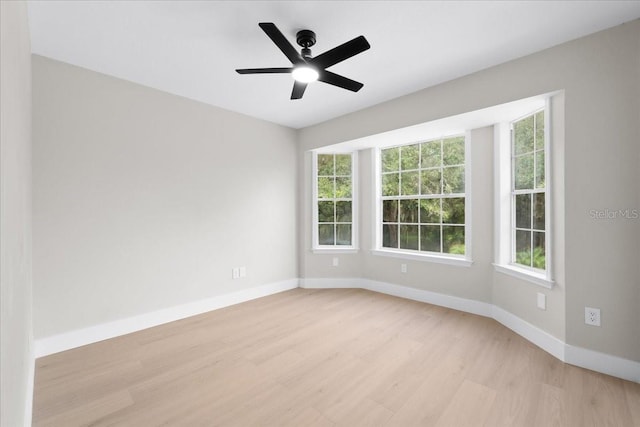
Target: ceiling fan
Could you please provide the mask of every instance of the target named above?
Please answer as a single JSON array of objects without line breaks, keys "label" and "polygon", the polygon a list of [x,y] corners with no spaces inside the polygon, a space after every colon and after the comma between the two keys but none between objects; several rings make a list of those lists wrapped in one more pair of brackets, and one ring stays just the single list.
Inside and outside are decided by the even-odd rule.
[{"label": "ceiling fan", "polygon": [[317,56],[312,58],[310,48],[316,43],[316,36],[314,32],[309,30],[298,31],[296,35],[296,41],[302,48],[300,54],[273,23],[258,23],[262,29],[292,63],[292,67],[236,69],[239,74],[259,74],[290,73],[295,81],[290,99],[301,99],[308,84],[316,80],[355,92],[359,91],[364,84],[326,70],[327,68],[369,49],[370,45],[364,36],[357,37]]}]

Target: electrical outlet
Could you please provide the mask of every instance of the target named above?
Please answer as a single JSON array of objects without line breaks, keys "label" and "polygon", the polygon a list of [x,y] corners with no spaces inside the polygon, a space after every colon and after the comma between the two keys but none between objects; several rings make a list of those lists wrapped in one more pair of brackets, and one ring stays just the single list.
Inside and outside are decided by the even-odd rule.
[{"label": "electrical outlet", "polygon": [[542,310],[546,310],[546,296],[544,293],[540,293],[540,291],[537,295],[537,307]]},{"label": "electrical outlet", "polygon": [[239,277],[242,278],[246,277],[246,268],[247,267],[243,266],[239,268]]},{"label": "electrical outlet", "polygon": [[401,273],[407,273],[407,264],[403,264],[405,263],[401,264]]},{"label": "electrical outlet", "polygon": [[601,320],[600,309],[597,308],[585,307],[585,324],[595,326],[601,326]]},{"label": "electrical outlet", "polygon": [[337,267],[339,264],[339,258],[337,257],[333,257],[332,261],[332,265],[333,267]]},{"label": "electrical outlet", "polygon": [[240,269],[238,268],[233,268],[232,271],[232,279],[238,279],[240,276]]}]

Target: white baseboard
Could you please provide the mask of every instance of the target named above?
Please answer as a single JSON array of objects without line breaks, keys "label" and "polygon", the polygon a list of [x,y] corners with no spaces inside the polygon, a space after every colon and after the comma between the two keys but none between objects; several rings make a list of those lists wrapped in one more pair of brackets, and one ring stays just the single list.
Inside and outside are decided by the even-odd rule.
[{"label": "white baseboard", "polygon": [[[40,357],[148,328],[265,296],[300,287],[310,289],[350,288],[363,289],[427,303],[492,318],[560,360],[567,363],[623,379],[640,383],[640,362],[630,360],[570,345],[500,307],[484,302],[383,282],[360,278],[303,278],[273,283],[157,311],[36,340],[34,344],[35,358]],[[33,366],[31,374],[31,397],[33,386]]]},{"label": "white baseboard", "polygon": [[299,281],[299,287],[307,289],[327,289],[362,288],[361,283],[363,279],[357,278],[301,278]]},{"label": "white baseboard", "polygon": [[560,360],[565,362],[565,348],[566,344],[561,340],[505,310],[500,307],[493,305],[492,315],[493,319],[539,347]]},{"label": "white baseboard", "polygon": [[491,317],[491,312],[492,305],[487,303],[433,292],[374,280],[359,278],[306,278],[300,280],[300,287],[310,289],[354,288],[364,289],[385,294],[441,306],[480,315],[487,317]]},{"label": "white baseboard", "polygon": [[299,287],[297,278],[284,281],[272,283],[205,299],[136,316],[97,325],[44,338],[36,339],[34,347],[35,358],[37,358],[126,334],[225,307]]},{"label": "white baseboard", "polygon": [[630,360],[607,354],[583,348],[565,344],[565,361],[570,364],[623,379],[635,382],[640,384],[640,362]]},{"label": "white baseboard", "polygon": [[377,292],[422,302],[428,303],[453,309],[483,316],[487,317],[491,317],[492,309],[492,305],[488,303],[424,290],[367,279],[362,279],[362,288]]},{"label": "white baseboard", "polygon": [[357,278],[309,278],[301,280],[301,287],[326,289],[333,288],[359,288],[404,298],[428,303],[483,316],[490,317],[563,362],[623,379],[640,383],[640,362],[630,360],[570,345],[502,308],[488,303],[423,290],[389,283]]}]

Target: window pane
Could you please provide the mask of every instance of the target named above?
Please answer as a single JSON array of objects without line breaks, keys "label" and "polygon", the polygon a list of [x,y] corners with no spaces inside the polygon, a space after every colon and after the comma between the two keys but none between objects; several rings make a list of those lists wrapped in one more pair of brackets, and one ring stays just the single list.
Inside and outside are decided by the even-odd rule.
[{"label": "window pane", "polygon": [[400,224],[400,248],[405,249],[418,250],[418,225],[404,225]]},{"label": "window pane", "polygon": [[391,173],[382,175],[382,196],[394,196],[399,195],[399,173]]},{"label": "window pane", "polygon": [[464,178],[464,167],[449,167],[443,169],[443,193],[462,193],[465,191]]},{"label": "window pane", "polygon": [[533,267],[543,269],[545,269],[546,264],[545,249],[545,232],[534,232],[533,235],[534,240],[533,243]]},{"label": "window pane", "polygon": [[336,164],[336,175],[348,176],[351,175],[351,155],[347,154],[335,154]]},{"label": "window pane", "polygon": [[329,176],[334,175],[334,162],[333,155],[329,154],[318,154],[317,158],[318,168],[318,176]]},{"label": "window pane", "polygon": [[515,262],[527,266],[531,266],[531,232],[529,231],[516,230],[516,247]]},{"label": "window pane", "polygon": [[400,200],[400,223],[418,223],[418,202],[417,198],[412,200]]},{"label": "window pane", "polygon": [[424,168],[437,167],[441,165],[441,141],[433,141],[421,144],[421,167]]},{"label": "window pane", "polygon": [[321,199],[334,198],[334,178],[330,177],[318,177],[318,198]]},{"label": "window pane", "polygon": [[336,193],[335,198],[351,198],[351,178],[335,178],[336,184]]},{"label": "window pane", "polygon": [[536,187],[534,188],[545,188],[545,158],[544,151],[539,151],[535,153],[536,157],[536,175],[535,179]]},{"label": "window pane", "polygon": [[465,198],[442,198],[442,222],[450,224],[465,224]]},{"label": "window pane", "polygon": [[351,245],[351,224],[336,224],[336,245]]},{"label": "window pane", "polygon": [[381,151],[382,163],[382,171],[385,172],[399,171],[399,148],[394,148],[386,149]]},{"label": "window pane", "polygon": [[396,248],[398,247],[398,226],[395,224],[383,224],[383,247]]},{"label": "window pane", "polygon": [[515,158],[515,168],[514,172],[515,174],[514,189],[533,189],[533,153],[526,155]]},{"label": "window pane", "polygon": [[545,230],[545,193],[537,193],[533,195],[533,222],[533,228],[539,230]]},{"label": "window pane", "polygon": [[440,226],[428,225],[430,226],[421,226],[420,229],[421,236],[420,239],[420,250],[424,251],[439,252],[441,251],[440,242]]},{"label": "window pane", "polygon": [[334,222],[334,201],[318,201],[318,222]]},{"label": "window pane", "polygon": [[535,115],[535,124],[536,128],[535,135],[535,149],[538,150],[544,149],[544,111],[541,111]]},{"label": "window pane", "polygon": [[319,233],[319,245],[334,245],[334,224],[320,224],[318,227]]},{"label": "window pane", "polygon": [[515,196],[515,210],[516,228],[531,228],[531,194],[521,194]]},{"label": "window pane", "polygon": [[383,200],[383,222],[397,222],[398,218],[398,201],[394,200]]},{"label": "window pane", "polygon": [[441,219],[440,198],[434,199],[424,199],[420,200],[420,223],[440,223]]},{"label": "window pane", "polygon": [[455,138],[450,138],[443,141],[443,165],[459,165],[464,164],[464,158],[465,148],[464,141],[465,141],[464,137],[457,137]]},{"label": "window pane", "polygon": [[402,195],[415,195],[419,194],[419,174],[418,170],[413,172],[405,172],[401,173],[401,185]]},{"label": "window pane", "polygon": [[421,194],[441,194],[441,173],[440,169],[430,169],[432,170],[421,171]]},{"label": "window pane", "polygon": [[446,253],[464,255],[465,253],[465,249],[464,226],[443,226],[443,253]]},{"label": "window pane", "polygon": [[420,147],[419,143],[414,145],[406,146],[401,147],[401,169],[403,170],[418,169],[419,165]]},{"label": "window pane", "polygon": [[530,116],[513,124],[514,125],[514,153],[517,155],[534,151],[534,116]]},{"label": "window pane", "polygon": [[336,204],[336,222],[352,222],[352,201],[337,201]]}]

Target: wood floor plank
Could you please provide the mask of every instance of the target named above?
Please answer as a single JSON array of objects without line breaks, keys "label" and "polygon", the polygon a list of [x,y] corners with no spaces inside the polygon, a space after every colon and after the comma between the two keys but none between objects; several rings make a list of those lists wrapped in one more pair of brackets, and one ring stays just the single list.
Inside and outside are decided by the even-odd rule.
[{"label": "wood floor plank", "polygon": [[640,426],[640,384],[637,384],[625,381],[624,383],[624,387],[627,404],[631,415],[632,424],[636,426]]},{"label": "wood floor plank", "polygon": [[533,425],[537,426],[558,427],[563,427],[568,425],[567,414],[567,408],[565,392],[560,388],[545,384],[540,385],[540,395],[538,401],[538,406],[534,420]]},{"label": "wood floor plank", "polygon": [[441,416],[436,423],[436,427],[447,427],[454,426],[463,427],[467,426],[471,427],[485,424],[487,418],[496,396],[495,390],[489,388],[466,379],[460,386],[449,403]]},{"label": "wood floor plank", "polygon": [[276,425],[281,426],[409,426],[425,425],[546,426],[640,426],[640,385],[564,364],[490,318],[357,289],[314,290],[296,289],[38,359],[36,365],[33,422],[34,426],[183,426],[187,425],[232,426]]},{"label": "wood floor plank", "polygon": [[[63,419],[66,412],[82,411],[83,407],[90,406],[95,402],[100,400],[104,395],[117,394],[120,390],[129,395],[127,388],[129,379],[140,375],[140,364],[136,361],[128,361],[115,365],[109,364],[101,365],[89,374],[80,376],[70,375],[68,382],[58,377],[55,382],[48,384],[42,384],[36,377],[36,396],[39,396],[38,405],[34,407],[33,418],[36,422],[50,418],[58,418]],[[72,387],[67,386],[72,383]]]},{"label": "wood floor plank", "polygon": [[536,414],[540,407],[538,404],[541,394],[541,388],[543,384],[536,382],[526,382],[516,381],[497,393],[496,399],[499,403],[491,408],[484,425],[495,427],[509,427],[513,426],[526,427],[533,427],[545,424],[535,424]]},{"label": "wood floor plank", "polygon": [[631,425],[631,416],[625,395],[625,390],[622,380],[602,374],[591,371],[569,366],[567,370],[567,388],[572,390],[569,399],[568,412],[572,413],[581,412],[576,417],[581,424],[586,427]]},{"label": "wood floor plank", "polygon": [[367,398],[361,399],[351,399],[347,401],[344,400],[322,412],[339,426],[384,426],[393,415],[393,412],[381,405]]},{"label": "wood floor plank", "polygon": [[74,407],[58,414],[47,418],[47,420],[40,425],[47,426],[84,425],[92,425],[102,418],[124,408],[129,407],[134,404],[133,400],[130,395],[126,390],[123,390],[108,394],[87,402],[83,405]]},{"label": "wood floor plank", "polygon": [[441,363],[435,365],[421,385],[411,396],[404,405],[399,408],[390,420],[390,424],[399,426],[406,425],[434,425],[441,416],[443,412],[464,381],[470,366],[458,357],[450,357],[446,356]]},{"label": "wood floor plank", "polygon": [[426,344],[415,353],[405,363],[394,366],[395,369],[376,387],[370,391],[369,397],[395,412],[399,410],[425,381],[432,370],[445,356],[450,349],[458,339],[451,336],[444,336],[430,344]]}]

